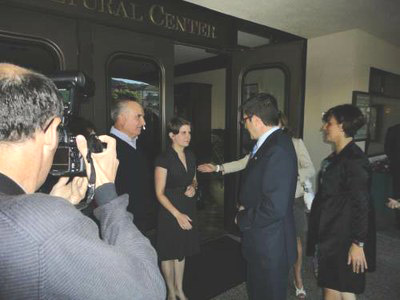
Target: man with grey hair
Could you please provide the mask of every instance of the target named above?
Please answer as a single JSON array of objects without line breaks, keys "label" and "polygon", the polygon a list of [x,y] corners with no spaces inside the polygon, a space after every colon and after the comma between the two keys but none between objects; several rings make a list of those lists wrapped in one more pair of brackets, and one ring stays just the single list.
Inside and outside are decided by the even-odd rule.
[{"label": "man with grey hair", "polygon": [[114,123],[110,131],[112,137],[116,138],[117,150],[117,156],[120,163],[115,182],[118,195],[121,195],[125,193],[129,194],[130,203],[128,209],[133,215],[135,224],[141,232],[145,233],[151,227],[152,215],[151,208],[156,200],[154,195],[153,180],[150,165],[145,154],[143,152],[137,142],[142,130],[146,124],[144,112],[142,105],[135,99],[123,99],[114,101],[111,111],[111,117]]},{"label": "man with grey hair", "polygon": [[[63,103],[54,84],[44,76],[14,65],[1,63],[0,68],[0,251],[0,299],[165,299],[166,292],[164,282],[159,270],[155,251],[148,241],[132,223],[132,216],[126,210],[129,200],[127,196],[116,196],[114,181],[118,164],[116,157],[115,140],[107,136],[99,136],[100,140],[108,145],[102,153],[92,154],[92,161],[96,172],[95,199],[97,206],[94,213],[100,224],[100,228],[91,220],[74,207],[84,196],[87,188],[87,178],[75,178],[68,184],[68,178],[62,177],[52,190],[50,195],[34,193],[44,182],[50,170],[59,140],[57,128],[60,124],[63,113]],[[76,141],[79,151],[85,158],[88,152],[85,137],[77,135]],[[91,169],[89,164],[85,162],[89,174]]]}]

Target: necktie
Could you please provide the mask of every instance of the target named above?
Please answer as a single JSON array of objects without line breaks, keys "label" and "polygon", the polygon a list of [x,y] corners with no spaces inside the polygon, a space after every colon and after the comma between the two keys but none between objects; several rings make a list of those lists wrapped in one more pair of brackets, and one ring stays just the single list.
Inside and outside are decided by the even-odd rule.
[{"label": "necktie", "polygon": [[252,159],[256,153],[258,149],[258,144],[256,143],[253,148],[250,156]]}]

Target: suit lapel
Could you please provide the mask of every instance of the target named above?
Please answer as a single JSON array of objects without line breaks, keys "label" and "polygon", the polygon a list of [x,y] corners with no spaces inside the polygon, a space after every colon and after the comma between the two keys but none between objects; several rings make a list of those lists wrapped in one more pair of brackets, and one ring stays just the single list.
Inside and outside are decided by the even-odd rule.
[{"label": "suit lapel", "polygon": [[247,166],[248,167],[249,167],[253,164],[257,163],[257,161],[261,159],[265,154],[273,143],[273,142],[276,138],[277,135],[281,133],[281,129],[277,129],[279,130],[274,131],[264,142],[259,148],[258,150],[252,158],[251,157]]},{"label": "suit lapel", "polygon": [[248,173],[253,169],[253,167],[257,165],[257,164],[267,152],[270,147],[274,144],[274,141],[278,135],[282,133],[281,129],[278,129],[269,136],[259,148],[255,155],[251,158],[250,158],[246,167],[244,171],[244,179],[247,178]]}]

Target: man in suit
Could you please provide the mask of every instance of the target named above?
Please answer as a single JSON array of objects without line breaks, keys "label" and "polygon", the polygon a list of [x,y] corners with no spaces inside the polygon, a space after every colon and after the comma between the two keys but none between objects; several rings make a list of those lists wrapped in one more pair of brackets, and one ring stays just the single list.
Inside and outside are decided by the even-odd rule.
[{"label": "man in suit", "polygon": [[[392,177],[393,186],[392,197],[400,200],[400,123],[388,128],[386,135],[384,148],[389,160],[390,170]],[[397,226],[400,230],[400,211],[396,211]]]},{"label": "man in suit", "polygon": [[297,176],[297,159],[291,138],[279,129],[279,114],[276,99],[268,94],[259,94],[246,101],[241,107],[243,117],[242,122],[249,132],[252,139],[257,140],[252,152],[243,177],[239,198],[241,204],[237,217],[237,223],[243,234],[242,247],[244,257],[247,261],[247,286],[250,299],[275,300],[286,299],[289,270],[296,260],[296,238],[293,211],[293,202],[295,195]]},{"label": "man in suit", "polygon": [[143,108],[136,100],[129,99],[115,100],[111,110],[111,117],[114,122],[114,124],[110,131],[111,135],[116,139],[117,145],[117,156],[120,162],[115,182],[116,188],[118,195],[126,193],[129,194],[130,203],[128,209],[134,216],[134,222],[138,229],[143,233],[151,227],[154,216],[152,214],[152,207],[155,201],[153,183],[150,165],[145,155],[141,150],[137,142],[139,136],[146,123],[144,118],[145,116]]}]

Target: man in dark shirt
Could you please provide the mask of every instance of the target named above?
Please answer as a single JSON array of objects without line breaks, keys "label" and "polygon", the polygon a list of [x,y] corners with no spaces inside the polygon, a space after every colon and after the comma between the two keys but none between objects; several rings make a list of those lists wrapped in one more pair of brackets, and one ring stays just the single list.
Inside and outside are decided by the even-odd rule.
[{"label": "man in dark shirt", "polygon": [[[392,197],[400,200],[400,123],[389,128],[388,129],[386,135],[384,148],[389,160],[390,170],[392,176],[393,188]],[[400,230],[400,211],[396,211],[397,226]]]},{"label": "man in dark shirt", "polygon": [[[141,234],[133,223],[131,214],[126,211],[129,200],[126,195],[118,197],[115,191],[114,181],[118,164],[116,157],[115,140],[107,136],[98,137],[108,146],[102,153],[92,154],[96,174],[95,191],[95,200],[98,206],[94,213],[100,224],[100,230],[92,220],[73,207],[84,197],[87,186],[87,178],[74,178],[70,184],[67,178],[62,177],[52,190],[51,195],[34,193],[43,183],[48,175],[59,140],[57,128],[60,124],[63,113],[63,102],[51,80],[39,74],[11,64],[0,64],[0,240],[0,299],[165,299],[166,292],[164,282],[157,265],[157,255],[147,239]],[[88,151],[84,136],[78,136],[76,140],[79,151],[85,158]],[[86,169],[90,171],[90,166],[86,163]]]},{"label": "man in dark shirt", "polygon": [[111,117],[114,122],[114,126],[110,130],[111,135],[116,139],[117,147],[117,156],[120,162],[115,182],[118,195],[126,193],[129,195],[130,203],[127,209],[134,215],[134,223],[142,233],[151,228],[154,222],[153,206],[155,202],[152,168],[149,163],[146,156],[140,148],[138,144],[138,138],[146,124],[144,117],[145,117],[143,107],[135,100],[123,99],[114,101],[111,111]]}]

